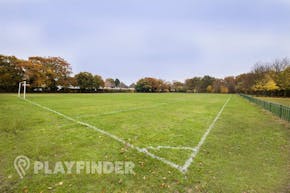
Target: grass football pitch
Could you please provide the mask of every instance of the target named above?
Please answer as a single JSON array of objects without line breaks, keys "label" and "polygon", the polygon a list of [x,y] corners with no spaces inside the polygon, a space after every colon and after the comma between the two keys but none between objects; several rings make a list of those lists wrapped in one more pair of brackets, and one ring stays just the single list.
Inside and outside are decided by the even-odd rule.
[{"label": "grass football pitch", "polygon": [[[14,94],[0,94],[0,101],[0,165],[0,192],[288,192],[290,187],[290,136],[289,123],[279,119],[255,105],[250,103],[237,95],[207,94],[174,94],[27,94],[27,100],[20,99]],[[135,165],[133,174],[88,174],[84,173],[60,174],[33,174],[33,167],[27,171],[25,176],[21,179],[15,169],[13,163],[15,158],[20,155],[25,155],[32,161],[40,160],[52,163],[59,161],[81,160],[88,161],[132,161]]]}]

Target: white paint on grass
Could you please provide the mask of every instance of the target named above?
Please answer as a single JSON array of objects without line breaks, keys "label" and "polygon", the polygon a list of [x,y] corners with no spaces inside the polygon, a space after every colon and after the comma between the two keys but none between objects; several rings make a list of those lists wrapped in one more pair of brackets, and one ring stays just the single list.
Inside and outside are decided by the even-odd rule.
[{"label": "white paint on grass", "polygon": [[202,137],[198,144],[195,148],[195,152],[194,150],[182,168],[182,170],[184,173],[187,172],[188,168],[191,164],[196,156],[198,154],[201,147],[205,141],[208,135],[213,128],[215,124],[221,115],[225,107],[229,101],[230,101],[231,97],[229,97],[220,110],[211,124]]},{"label": "white paint on grass", "polygon": [[195,148],[192,147],[180,146],[175,147],[177,146],[160,146],[152,147],[154,146],[149,146],[144,149],[147,149],[157,150],[164,149],[170,149],[185,150],[190,150],[195,151]]},{"label": "white paint on grass", "polygon": [[184,173],[182,169],[182,166],[179,165],[164,158],[158,156],[150,152],[145,148],[141,148],[137,147],[136,149],[140,152],[142,152],[151,157],[158,160],[163,162],[164,163],[165,163],[170,166],[178,170],[183,173]]},{"label": "white paint on grass", "polygon": [[[183,173],[186,173],[189,167],[192,163],[194,158],[195,158],[206,139],[208,135],[221,115],[225,107],[230,100],[230,96],[226,101],[222,107],[209,127],[204,134],[196,147],[186,147],[182,146],[178,147],[168,146],[159,146],[155,147],[151,146],[145,148],[141,148],[127,142],[121,138],[117,137],[117,136],[105,131],[87,123],[80,121],[61,113],[47,107],[34,102],[27,99],[23,99],[26,101],[38,107],[46,110],[56,114],[68,120],[78,124],[94,130],[103,134],[133,149],[150,157],[158,160],[178,170]],[[181,166],[164,158],[158,156],[148,151],[148,149],[158,150],[163,149],[161,148],[168,149],[193,150],[192,151],[192,153],[183,166]]]},{"label": "white paint on grass", "polygon": [[119,142],[129,147],[138,151],[138,152],[146,154],[146,155],[158,160],[159,160],[168,165],[172,167],[177,169],[182,172],[182,166],[179,166],[179,165],[172,162],[147,151],[148,150],[144,148],[140,148],[135,146],[116,136],[110,133],[96,127],[87,123],[80,121],[56,111],[44,106],[37,103],[31,101],[27,99],[23,99],[26,101],[36,106],[49,111],[58,115],[68,120],[79,124],[88,128],[90,128],[107,136],[114,139]]}]

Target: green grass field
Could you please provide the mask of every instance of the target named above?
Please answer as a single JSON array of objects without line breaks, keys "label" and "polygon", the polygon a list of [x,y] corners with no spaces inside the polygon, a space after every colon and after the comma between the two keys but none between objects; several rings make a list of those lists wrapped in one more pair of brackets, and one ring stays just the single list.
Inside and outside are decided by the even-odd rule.
[{"label": "green grass field", "polygon": [[286,98],[270,97],[257,97],[263,100],[276,103],[281,104],[286,106],[290,106],[290,98]]},{"label": "green grass field", "polygon": [[[206,94],[175,94],[28,94],[27,99],[33,103],[20,99],[14,94],[0,94],[0,123],[0,192],[285,192],[290,191],[290,153],[290,136],[289,123],[280,120],[276,117],[236,95]],[[33,169],[29,169],[24,178],[20,179],[13,165],[14,158],[19,155],[26,155],[31,161],[46,160],[52,163],[59,161],[79,160],[90,161],[131,161],[135,163],[134,174],[89,174],[81,173],[49,175],[41,174],[33,174]],[[159,146],[182,147],[193,148],[197,146],[202,137],[212,124],[212,129],[184,174],[174,167],[137,150],[144,148],[153,154],[179,166],[183,166],[192,154],[193,149],[185,149],[155,148]],[[76,121],[88,124],[117,137],[134,146],[133,149],[105,134],[80,124]],[[33,104],[38,104],[58,112],[68,117],[62,116]]]}]

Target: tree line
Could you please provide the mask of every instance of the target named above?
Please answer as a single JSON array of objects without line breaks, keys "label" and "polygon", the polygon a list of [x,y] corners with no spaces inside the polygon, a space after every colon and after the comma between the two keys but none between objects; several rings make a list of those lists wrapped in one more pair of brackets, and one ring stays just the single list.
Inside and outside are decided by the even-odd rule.
[{"label": "tree line", "polygon": [[81,72],[73,76],[72,75],[71,65],[67,61],[60,57],[41,57],[37,56],[28,58],[27,60],[19,59],[14,56],[10,56],[0,55],[0,92],[13,92],[17,90],[18,82],[25,80],[29,83],[28,89],[32,91],[39,89],[43,92],[96,92],[104,91],[104,88],[110,89],[119,88],[133,88],[138,92],[181,92],[204,93],[239,93],[254,94],[274,96],[290,96],[290,60],[287,58],[277,59],[272,62],[259,62],[255,64],[252,71],[236,76],[229,76],[222,79],[206,75],[202,77],[193,77],[185,80],[184,82],[176,81],[171,82],[151,77],[142,78],[129,86],[122,82],[118,79],[108,78],[104,80],[100,75],[93,74],[89,72]]},{"label": "tree line", "polygon": [[70,92],[74,90],[78,90],[80,92],[95,92],[104,87],[112,88],[119,87],[123,88],[127,88],[127,85],[126,85],[118,79],[109,78],[105,80],[99,75],[94,75],[89,72],[81,72],[71,77],[72,72],[70,64],[61,57],[29,57],[27,60],[19,59],[14,56],[10,56],[0,55],[0,92],[13,92],[17,91],[19,82],[26,80],[28,84],[28,91],[56,92]]},{"label": "tree line", "polygon": [[182,92],[205,93],[241,93],[262,95],[273,96],[290,96],[290,60],[287,58],[283,58],[281,59],[277,59],[272,62],[259,62],[255,64],[251,72],[241,74],[237,76],[229,76],[222,79],[213,77],[206,75],[202,77],[195,77],[187,79],[184,82],[174,81],[171,83],[163,80],[152,78],[143,78],[139,80],[136,84],[136,91],[145,92]]}]

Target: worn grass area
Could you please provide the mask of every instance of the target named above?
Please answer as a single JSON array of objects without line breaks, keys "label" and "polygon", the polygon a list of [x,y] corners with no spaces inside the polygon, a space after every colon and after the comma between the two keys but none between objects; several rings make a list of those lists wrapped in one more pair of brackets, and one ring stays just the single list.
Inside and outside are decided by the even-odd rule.
[{"label": "worn grass area", "polygon": [[270,97],[257,97],[263,100],[272,102],[280,104],[287,106],[289,106],[290,108],[290,98],[286,98]]},{"label": "worn grass area", "polygon": [[[185,175],[179,171],[159,161],[137,152],[110,138],[90,129],[67,120],[57,115],[18,99],[15,95],[0,94],[0,103],[0,192],[19,192],[24,191],[35,192],[160,192],[289,192],[290,150],[290,136],[289,125],[238,96],[233,96],[206,140],[199,153]],[[115,135],[138,147],[159,146],[159,145],[196,147],[201,137],[212,122],[229,95],[198,94],[46,94],[38,95],[28,95],[28,99],[55,110],[78,120],[88,123]],[[38,160],[51,162],[73,160],[112,161],[127,160],[135,162],[135,175],[105,174],[61,174],[55,175],[33,174],[32,169],[28,171],[26,176],[21,180],[13,167],[13,161],[17,155],[25,155],[33,161]],[[155,154],[178,164],[183,164],[190,154],[188,150],[163,149],[150,151]]]}]

